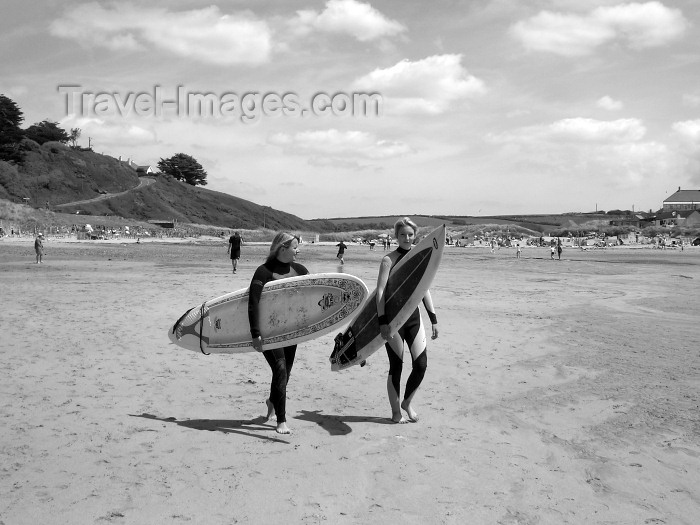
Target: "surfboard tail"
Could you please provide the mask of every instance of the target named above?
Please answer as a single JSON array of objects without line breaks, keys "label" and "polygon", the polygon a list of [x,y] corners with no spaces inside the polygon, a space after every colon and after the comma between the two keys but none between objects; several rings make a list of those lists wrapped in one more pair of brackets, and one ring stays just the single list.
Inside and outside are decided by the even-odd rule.
[{"label": "surfboard tail", "polygon": [[334,348],[330,357],[331,367],[332,370],[338,370],[352,361],[357,357],[357,351],[355,343],[355,337],[353,333],[352,328],[348,328],[345,333],[338,333],[334,340],[335,341]]}]

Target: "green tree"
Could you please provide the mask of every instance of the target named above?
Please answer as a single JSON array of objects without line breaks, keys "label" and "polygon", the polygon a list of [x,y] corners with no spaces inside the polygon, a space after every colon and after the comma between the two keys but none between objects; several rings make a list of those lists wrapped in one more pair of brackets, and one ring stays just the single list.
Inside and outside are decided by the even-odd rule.
[{"label": "green tree", "polygon": [[157,165],[160,171],[168,174],[179,180],[183,181],[194,186],[200,185],[205,186],[207,183],[206,179],[207,173],[196,159],[184,153],[179,153],[167,159],[161,158]]},{"label": "green tree", "polygon": [[20,127],[20,125],[24,119],[23,113],[19,107],[15,102],[4,95],[0,93],[0,160],[18,164],[22,162],[23,158],[23,153],[20,147],[20,143],[24,136],[24,133]]},{"label": "green tree", "polygon": [[58,123],[47,120],[31,125],[25,132],[26,137],[40,144],[43,144],[50,141],[56,141],[66,144],[70,139],[70,138],[64,129],[59,127]]},{"label": "green tree", "polygon": [[74,150],[78,148],[77,142],[81,135],[81,129],[79,128],[71,128],[69,138],[70,143],[71,141],[71,146]]}]

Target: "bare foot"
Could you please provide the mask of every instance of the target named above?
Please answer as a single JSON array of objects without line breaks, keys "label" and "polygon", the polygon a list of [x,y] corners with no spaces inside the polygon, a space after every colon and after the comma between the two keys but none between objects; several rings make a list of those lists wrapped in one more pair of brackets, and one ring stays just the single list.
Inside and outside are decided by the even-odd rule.
[{"label": "bare foot", "polygon": [[392,419],[391,417],[392,422],[399,424],[405,424],[409,422],[404,418],[400,412],[398,413],[392,414]]},{"label": "bare foot", "polygon": [[281,422],[283,423],[278,423],[276,430],[277,433],[282,434],[291,434],[291,430],[287,427],[286,422]]},{"label": "bare foot", "polygon": [[275,415],[275,411],[273,403],[268,399],[266,399],[265,402],[267,406],[268,411],[266,417],[265,415],[265,420],[269,420],[271,417]]},{"label": "bare foot", "polygon": [[401,404],[401,408],[407,412],[408,416],[410,422],[416,422],[420,419],[419,418],[417,414],[412,408],[410,404],[411,403],[406,400],[404,400]]}]

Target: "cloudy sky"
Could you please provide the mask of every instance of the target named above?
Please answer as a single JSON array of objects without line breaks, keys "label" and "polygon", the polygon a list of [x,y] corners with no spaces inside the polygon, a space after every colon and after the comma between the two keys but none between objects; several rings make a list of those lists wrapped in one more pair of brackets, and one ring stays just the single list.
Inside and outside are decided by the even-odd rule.
[{"label": "cloudy sky", "polygon": [[[90,139],[95,151],[149,165],[180,152],[194,156],[208,172],[208,187],[307,218],[402,214],[474,215],[584,211],[617,209],[656,210],[676,188],[699,189],[700,181],[700,2],[694,0],[631,1],[603,0],[434,0],[430,3],[377,0],[277,0],[237,1],[161,0],[109,2],[4,0],[0,29],[0,92],[16,101],[25,114],[25,126],[49,118],[67,129],[81,127],[83,146]],[[373,96],[363,109],[356,94]],[[205,95],[211,106],[196,106]]]}]

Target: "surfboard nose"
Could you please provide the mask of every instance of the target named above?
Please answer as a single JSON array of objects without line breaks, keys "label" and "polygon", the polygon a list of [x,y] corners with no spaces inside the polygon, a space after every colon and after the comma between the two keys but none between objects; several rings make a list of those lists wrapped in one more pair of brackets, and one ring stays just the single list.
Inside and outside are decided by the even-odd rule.
[{"label": "surfboard nose", "polygon": [[209,338],[201,335],[200,331],[203,327],[202,316],[206,316],[208,312],[204,305],[197,307],[193,307],[182,315],[168,331],[168,336],[171,342],[181,347],[195,351],[203,351],[203,346],[209,345]]}]

